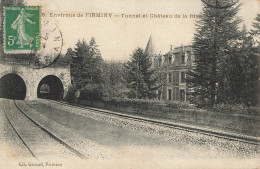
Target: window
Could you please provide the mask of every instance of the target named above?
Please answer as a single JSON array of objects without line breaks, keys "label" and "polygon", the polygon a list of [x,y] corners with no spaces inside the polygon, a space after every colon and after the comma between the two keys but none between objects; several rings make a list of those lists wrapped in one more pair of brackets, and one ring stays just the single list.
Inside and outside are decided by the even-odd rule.
[{"label": "window", "polygon": [[173,57],[169,56],[169,63],[167,64],[172,64],[172,58]]},{"label": "window", "polygon": [[168,82],[171,83],[172,81],[172,74],[170,72],[168,75]]},{"label": "window", "polygon": [[168,100],[172,100],[172,90],[170,89],[168,89]]},{"label": "window", "polygon": [[181,56],[181,64],[184,64],[185,62],[185,56],[184,52]]},{"label": "window", "polygon": [[157,65],[156,59],[154,57],[154,67],[158,66]]},{"label": "window", "polygon": [[173,99],[173,100],[178,101],[179,99],[179,88],[177,87],[173,87],[173,97],[172,95]]},{"label": "window", "polygon": [[160,90],[158,90],[158,94],[157,97],[159,101],[161,99],[162,91]]},{"label": "window", "polygon": [[179,81],[179,72],[178,71],[174,71],[173,74],[173,82],[174,82],[178,83]]},{"label": "window", "polygon": [[185,73],[186,72],[181,72],[181,83],[185,83],[186,82]]},{"label": "window", "polygon": [[188,58],[191,58],[191,51],[187,51]]},{"label": "window", "polygon": [[181,102],[185,101],[185,90],[181,89],[183,90],[180,90],[180,100]]},{"label": "window", "polygon": [[176,95],[176,88],[174,86],[173,91],[173,100],[177,100]]}]

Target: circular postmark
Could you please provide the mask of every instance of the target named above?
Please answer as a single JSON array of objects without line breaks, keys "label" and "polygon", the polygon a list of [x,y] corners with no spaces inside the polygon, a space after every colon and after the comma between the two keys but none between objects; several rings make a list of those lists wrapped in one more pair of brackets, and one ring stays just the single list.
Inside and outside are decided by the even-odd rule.
[{"label": "circular postmark", "polygon": [[44,68],[49,66],[54,63],[56,59],[60,56],[62,50],[63,42],[62,34],[60,30],[56,24],[51,21],[47,20],[44,20],[42,23],[41,36],[40,42],[35,41],[37,42],[35,43],[40,43],[41,47],[40,50],[32,50],[32,54],[34,55],[33,63],[32,64],[33,68]]}]

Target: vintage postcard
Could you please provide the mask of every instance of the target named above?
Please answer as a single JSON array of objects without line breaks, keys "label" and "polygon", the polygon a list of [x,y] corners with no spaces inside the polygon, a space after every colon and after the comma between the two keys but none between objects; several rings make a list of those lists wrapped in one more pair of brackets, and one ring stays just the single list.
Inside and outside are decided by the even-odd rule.
[{"label": "vintage postcard", "polygon": [[260,76],[260,0],[98,0],[0,0],[0,7],[0,121],[0,169],[7,169],[80,169],[95,168],[122,169],[161,169],[165,168],[220,169],[232,168],[255,169],[260,167],[260,92],[259,88]]}]

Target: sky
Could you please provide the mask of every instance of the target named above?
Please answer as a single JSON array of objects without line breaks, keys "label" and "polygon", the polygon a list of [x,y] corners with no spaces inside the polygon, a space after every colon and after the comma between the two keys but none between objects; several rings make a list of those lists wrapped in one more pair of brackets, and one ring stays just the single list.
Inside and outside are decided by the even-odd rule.
[{"label": "sky", "polygon": [[[43,18],[54,21],[62,33],[64,42],[62,53],[64,54],[69,47],[74,48],[76,43],[79,39],[88,41],[94,36],[98,45],[104,60],[108,60],[125,61],[129,59],[133,51],[138,47],[145,48],[150,36],[152,35],[153,41],[158,53],[162,53],[163,54],[169,51],[171,44],[175,47],[182,45],[191,45],[195,28],[194,24],[196,19],[190,18],[190,14],[199,14],[202,9],[202,4],[200,0],[121,0],[73,0],[24,0],[29,5],[40,5],[42,8],[42,12],[46,13],[48,17]],[[249,30],[252,22],[260,10],[260,0],[240,0],[243,5],[238,15],[244,20],[244,22]],[[112,13],[112,18],[85,17],[85,13]],[[83,14],[83,17],[50,17],[49,13],[61,14],[73,14],[77,15],[79,13]],[[148,18],[128,18],[122,17],[122,14],[128,15],[129,14],[148,14]],[[150,18],[150,14],[165,14],[172,15],[173,18]],[[179,14],[180,18],[174,18],[174,16]],[[183,18],[183,14],[188,16],[187,18]],[[119,15],[119,17],[115,17],[115,15]]]}]

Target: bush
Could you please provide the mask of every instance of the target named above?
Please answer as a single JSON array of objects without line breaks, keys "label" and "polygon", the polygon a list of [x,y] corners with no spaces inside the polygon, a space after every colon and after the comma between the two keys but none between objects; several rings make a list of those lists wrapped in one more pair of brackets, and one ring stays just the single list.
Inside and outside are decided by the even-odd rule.
[{"label": "bush", "polygon": [[[117,106],[119,105],[125,107],[129,107],[145,109],[161,109],[166,107],[174,109],[196,109],[193,105],[186,102],[171,101],[155,100],[150,100],[134,99],[120,98],[114,97],[112,98],[103,98],[102,101],[108,105],[112,105]],[[205,111],[209,110],[210,111],[218,113],[234,114],[255,115],[260,115],[260,108],[258,107],[248,107],[244,105],[240,104],[230,105],[232,104],[217,104],[212,107],[214,108],[206,109]]]},{"label": "bush", "polygon": [[126,96],[129,91],[125,86],[121,85],[106,85],[103,89],[103,97],[106,98],[115,98],[113,97],[124,98]]},{"label": "bush", "polygon": [[73,103],[75,100],[75,94],[77,90],[76,89],[74,86],[69,86],[68,91],[65,97],[65,100],[69,103]]},{"label": "bush", "polygon": [[165,107],[174,108],[186,108],[184,109],[190,108],[194,108],[193,106],[187,103],[172,101],[153,100],[134,99],[120,98],[119,98],[103,98],[103,101],[108,104],[113,105],[119,105],[127,107],[131,106],[132,107],[148,109],[151,108],[161,108]]},{"label": "bush", "polygon": [[167,107],[176,108],[189,109],[193,109],[196,108],[192,105],[186,102],[182,102],[172,101],[166,101],[166,105]]},{"label": "bush", "polygon": [[260,107],[249,107],[248,110],[248,114],[251,115],[260,115]]},{"label": "bush", "polygon": [[214,112],[227,113],[237,114],[254,115],[258,115],[260,114],[260,110],[259,107],[248,107],[242,104],[233,104],[235,105],[229,104],[218,104],[214,105],[212,109]]},{"label": "bush", "polygon": [[91,100],[95,101],[100,100],[103,98],[103,90],[104,86],[100,84],[88,84],[81,89],[80,90],[80,98],[78,99],[83,100]]}]

